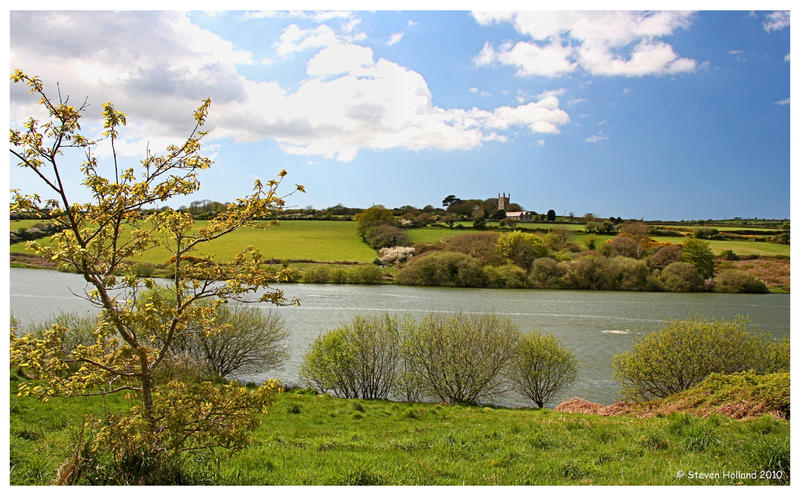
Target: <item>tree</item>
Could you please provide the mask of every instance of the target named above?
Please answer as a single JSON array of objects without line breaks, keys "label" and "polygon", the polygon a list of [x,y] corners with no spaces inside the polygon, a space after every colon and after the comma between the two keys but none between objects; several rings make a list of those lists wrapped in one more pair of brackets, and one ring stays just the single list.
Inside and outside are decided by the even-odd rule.
[{"label": "tree", "polygon": [[548,251],[542,239],[535,235],[518,231],[503,234],[498,238],[497,245],[497,251],[501,255],[529,272],[535,259],[538,258],[548,256]]},{"label": "tree", "polygon": [[451,194],[444,198],[442,202],[442,206],[446,207],[450,207],[452,205],[461,201],[461,200],[454,195]]},{"label": "tree", "polygon": [[486,277],[479,263],[473,258],[462,253],[450,252],[434,252],[423,256],[415,257],[410,265],[400,270],[396,277],[397,284],[405,285],[432,286],[449,287],[482,287],[486,285]]},{"label": "tree", "polygon": [[[114,449],[117,462],[144,449],[156,459],[177,458],[184,453],[218,447],[237,448],[248,442],[247,430],[257,425],[257,413],[265,409],[279,385],[271,381],[253,392],[234,385],[217,394],[202,384],[157,384],[157,373],[171,356],[173,344],[192,331],[192,323],[210,335],[227,332],[227,327],[215,325],[214,316],[223,300],[245,299],[248,294],[264,289],[261,302],[285,303],[282,292],[268,285],[289,279],[290,271],[265,269],[259,251],[248,246],[225,265],[199,253],[199,247],[252,223],[252,219],[280,213],[286,201],[277,192],[285,171],[265,184],[257,180],[253,193],[233,202],[202,226],[196,225],[190,213],[155,208],[162,202],[198,191],[198,173],[211,166],[211,160],[199,153],[210,101],[206,98],[193,115],[194,127],[182,144],[169,146],[164,154],[146,153],[139,167],[122,168],[115,148],[119,132],[127,117],[110,103],[102,105],[103,137],[110,142],[111,163],[101,166],[94,151],[99,142],[79,134],[86,103],[76,108],[69,104],[69,96],[50,100],[41,81],[16,69],[10,79],[24,84],[37,96],[48,119],[42,122],[30,117],[22,129],[10,130],[10,151],[20,166],[32,172],[54,197],[43,201],[39,196],[13,192],[12,212],[34,213],[63,228],[48,244],[30,243],[36,254],[67,266],[81,274],[91,288],[85,297],[101,309],[92,346],[79,346],[66,355],[59,352],[69,329],[55,324],[40,337],[11,335],[11,363],[34,372],[40,381],[20,385],[20,395],[74,397],[122,392],[137,395],[141,403],[100,430],[97,445]],[[127,261],[157,245],[173,254],[169,299],[142,289],[156,286],[152,278],[139,281]],[[74,155],[75,150],[86,156],[79,168],[90,199],[87,203],[76,203],[64,180],[66,171],[61,158]],[[173,408],[179,401],[185,408]]]},{"label": "tree", "polygon": [[577,361],[572,352],[562,346],[555,336],[542,334],[534,331],[522,338],[518,345],[514,362],[511,368],[510,376],[518,391],[530,399],[541,409],[559,391],[575,382],[577,375]]},{"label": "tree", "polygon": [[665,290],[676,292],[691,292],[702,291],[704,288],[704,278],[698,274],[693,264],[678,261],[668,264],[662,271],[660,277],[661,282]]},{"label": "tree", "polygon": [[397,376],[400,345],[399,321],[388,314],[369,317],[356,315],[350,323],[319,336],[312,344],[302,363],[301,376],[307,382],[323,392],[332,391],[337,395],[345,398],[386,399],[395,386]]},{"label": "tree", "polygon": [[195,329],[195,334],[189,337],[187,349],[202,365],[209,372],[218,377],[227,377],[235,373],[257,373],[279,366],[288,355],[288,351],[284,342],[289,334],[278,314],[271,312],[264,314],[259,308],[240,305],[221,305],[216,312],[213,322],[216,327],[226,326],[225,332],[206,334],[202,328]]},{"label": "tree", "polygon": [[655,332],[638,340],[630,350],[615,356],[613,361],[614,377],[622,383],[624,395],[633,400],[645,400],[664,397],[691,388],[712,373],[728,374],[751,369],[759,373],[779,372],[784,366],[788,370],[788,342],[779,342],[768,336],[754,334],[748,330],[747,322],[740,318],[733,321],[719,320],[711,321],[698,317],[693,319],[669,321]]},{"label": "tree", "polygon": [[375,205],[358,214],[355,215],[356,225],[356,231],[359,236],[366,241],[373,236],[380,226],[386,225],[391,226],[396,226],[397,222],[391,211],[380,205]]},{"label": "tree", "polygon": [[683,243],[683,250],[682,254],[683,260],[694,265],[698,274],[706,280],[714,276],[715,268],[715,262],[713,253],[708,243],[698,239],[690,239]]},{"label": "tree", "polygon": [[547,211],[547,220],[550,222],[554,222],[556,219],[556,212],[552,209],[551,209]]},{"label": "tree", "polygon": [[476,402],[506,390],[507,386],[505,375],[512,360],[520,332],[510,319],[491,315],[472,314],[468,315],[459,313],[453,315],[427,314],[419,322],[407,321],[404,330],[402,359],[410,368],[408,374],[416,378],[415,382],[442,401],[451,404]]}]

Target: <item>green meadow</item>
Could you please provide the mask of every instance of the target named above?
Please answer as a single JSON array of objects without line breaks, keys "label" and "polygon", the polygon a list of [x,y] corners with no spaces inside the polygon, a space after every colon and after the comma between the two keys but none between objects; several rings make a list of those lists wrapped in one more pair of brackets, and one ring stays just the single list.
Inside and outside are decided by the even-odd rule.
[{"label": "green meadow", "polygon": [[[761,478],[741,481],[748,485],[785,482],[788,477],[789,422],[766,416],[744,421],[715,415],[705,418],[675,413],[661,417],[604,416],[529,409],[510,409],[476,406],[453,406],[342,399],[300,391],[281,393],[253,435],[253,443],[243,451],[222,458],[218,465],[201,460],[188,466],[192,483],[234,485],[527,485],[737,485],[739,479],[722,479],[722,472],[755,472],[787,466],[783,481]],[[14,485],[51,484],[58,466],[71,454],[84,414],[104,415],[124,410],[129,402],[119,395],[107,398],[53,399],[46,403],[15,396],[16,382],[12,377],[10,407],[10,482]],[[688,479],[689,472],[721,474],[719,479]]]},{"label": "green meadow", "polygon": [[[347,262],[370,263],[377,255],[356,234],[354,221],[289,220],[280,222],[277,226],[271,226],[267,221],[259,224],[265,228],[243,228],[227,236],[209,243],[199,253],[211,255],[221,262],[229,261],[235,252],[250,245],[256,246],[267,259],[292,260],[311,260],[321,262]],[[789,256],[791,246],[765,242],[717,240],[708,240],[709,244],[716,255],[726,250],[733,250],[737,255]],[[438,227],[424,227],[407,230],[412,242],[435,243],[459,234],[478,231],[470,228],[450,229]],[[164,264],[170,256],[164,248],[155,247],[132,261],[156,264]],[[615,237],[611,235],[596,235],[576,233],[573,240],[583,247],[587,239],[593,236],[598,245]],[[523,227],[547,230],[554,227],[575,230],[583,227],[576,224],[567,225],[557,224],[519,224]],[[681,243],[689,238],[656,236],[655,240],[660,242]],[[23,241],[10,246],[11,253],[29,253]],[[12,221],[11,228],[30,227],[37,220]],[[205,221],[197,221],[197,225],[204,225]],[[49,242],[44,238],[40,243]]]}]

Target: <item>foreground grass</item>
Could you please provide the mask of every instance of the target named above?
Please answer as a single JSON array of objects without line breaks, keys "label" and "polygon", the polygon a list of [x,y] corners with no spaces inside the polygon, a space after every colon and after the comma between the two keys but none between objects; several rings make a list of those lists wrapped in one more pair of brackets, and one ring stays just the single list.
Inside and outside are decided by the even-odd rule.
[{"label": "foreground grass", "polygon": [[[740,480],[722,479],[722,472],[751,472],[780,466],[775,460],[785,462],[788,471],[789,422],[768,417],[743,422],[715,415],[704,419],[682,414],[642,419],[625,416],[607,417],[540,410],[513,410],[473,406],[451,406],[337,399],[329,396],[291,392],[281,394],[253,436],[252,446],[221,461],[217,470],[207,466],[191,467],[195,473],[205,473],[201,482],[230,485],[454,485],[525,485],[600,484],[616,485],[735,484]],[[100,415],[127,407],[123,398],[37,401],[13,396],[17,386],[11,382],[11,484],[50,484],[58,466],[70,453],[70,447],[79,430],[82,414],[93,412]],[[719,479],[676,478],[678,471],[721,474]],[[743,480],[744,484],[767,484],[767,479]]]}]

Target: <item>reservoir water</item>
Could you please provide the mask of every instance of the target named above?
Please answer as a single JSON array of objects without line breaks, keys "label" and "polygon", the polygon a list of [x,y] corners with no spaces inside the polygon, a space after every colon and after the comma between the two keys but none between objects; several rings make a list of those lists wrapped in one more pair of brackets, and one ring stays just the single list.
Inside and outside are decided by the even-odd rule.
[{"label": "reservoir water", "polygon": [[[535,329],[556,335],[576,356],[579,362],[579,377],[574,385],[554,399],[552,406],[567,398],[577,396],[588,400],[607,404],[618,400],[619,385],[612,377],[612,356],[630,348],[636,337],[652,332],[666,320],[683,319],[694,315],[731,319],[741,315],[750,318],[751,329],[768,332],[778,337],[790,334],[790,296],[782,294],[738,295],[707,293],[662,293],[552,290],[514,290],[427,288],[386,285],[374,286],[299,284],[280,285],[287,299],[298,298],[302,305],[277,308],[262,304],[263,309],[279,313],[290,333],[288,344],[290,356],[281,368],[240,379],[259,381],[269,377],[278,378],[289,384],[296,384],[303,355],[312,341],[320,334],[350,320],[354,315],[384,313],[409,314],[418,318],[428,312],[465,312],[494,313],[509,317],[525,332]],[[98,311],[82,298],[87,287],[81,276],[46,270],[10,268],[10,313],[21,322],[37,322],[62,312],[86,313]],[[509,395],[497,399],[494,403],[510,406],[528,405],[522,398]]]}]

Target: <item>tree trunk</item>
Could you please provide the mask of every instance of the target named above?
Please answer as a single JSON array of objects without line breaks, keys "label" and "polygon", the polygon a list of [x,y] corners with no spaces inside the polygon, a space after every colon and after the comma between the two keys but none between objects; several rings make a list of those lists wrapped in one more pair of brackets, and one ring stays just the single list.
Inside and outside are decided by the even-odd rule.
[{"label": "tree trunk", "polygon": [[156,424],[153,405],[152,392],[153,385],[151,371],[147,357],[146,349],[139,352],[141,373],[140,376],[142,395],[143,407],[143,415],[148,424],[148,428],[151,433],[155,433],[156,429]]}]

